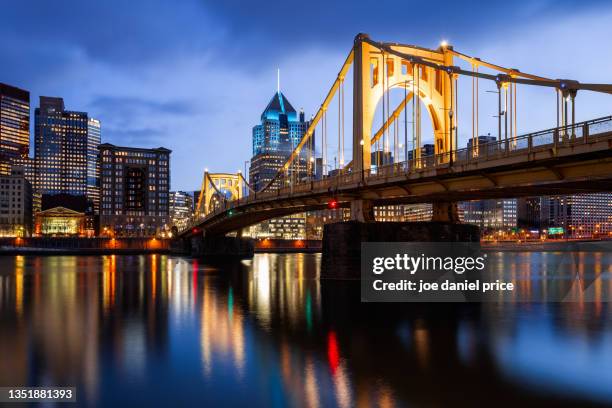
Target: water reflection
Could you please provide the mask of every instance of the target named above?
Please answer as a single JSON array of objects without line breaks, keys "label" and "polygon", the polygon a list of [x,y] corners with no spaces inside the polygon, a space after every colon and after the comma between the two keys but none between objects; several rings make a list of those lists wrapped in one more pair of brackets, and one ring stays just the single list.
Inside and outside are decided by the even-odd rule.
[{"label": "water reflection", "polygon": [[612,290],[610,254],[529,254],[511,257],[500,254],[492,261],[503,273],[522,278],[523,290],[541,294],[576,282],[555,282],[556,288],[547,287],[542,277],[559,271],[559,265],[577,265],[581,288],[588,287],[592,292],[562,304],[360,304],[358,282],[319,281],[320,255],[285,255],[259,254],[252,260],[221,265],[162,255],[82,257],[0,257],[0,385],[77,385],[82,404],[115,405],[222,404],[240,406],[247,399],[255,406],[366,407],[371,406],[521,404],[558,405],[580,405],[612,402],[612,320],[605,298]]}]

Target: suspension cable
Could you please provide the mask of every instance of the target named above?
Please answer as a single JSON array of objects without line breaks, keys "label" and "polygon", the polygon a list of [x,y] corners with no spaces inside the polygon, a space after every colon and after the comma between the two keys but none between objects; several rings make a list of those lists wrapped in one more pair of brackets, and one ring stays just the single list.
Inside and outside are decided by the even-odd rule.
[{"label": "suspension cable", "polygon": [[344,79],[342,79],[340,91],[341,99],[342,113],[341,117],[342,129],[341,134],[342,132],[341,149],[341,166],[344,166],[345,160],[345,105],[345,101],[344,97],[345,89]]}]

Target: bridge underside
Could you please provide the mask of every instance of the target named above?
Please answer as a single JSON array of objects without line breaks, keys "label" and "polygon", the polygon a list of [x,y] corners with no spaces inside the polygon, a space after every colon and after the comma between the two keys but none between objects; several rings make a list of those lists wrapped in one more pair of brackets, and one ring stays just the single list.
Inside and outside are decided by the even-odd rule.
[{"label": "bridge underside", "polygon": [[[336,199],[341,207],[349,207],[352,200],[369,200],[375,205],[387,205],[465,201],[483,199],[551,195],[558,195],[612,191],[612,138],[599,149],[585,146],[558,147],[556,153],[546,148],[530,154],[451,166],[449,165],[409,172],[394,168],[380,169],[379,174],[370,175],[362,180],[360,174],[348,175],[318,187],[314,184],[304,192],[283,190],[272,193],[246,197],[234,206],[231,211],[220,211],[206,217],[198,227],[213,235],[222,234],[238,230],[268,219],[306,211],[325,209],[329,200]],[[185,235],[191,235],[193,231],[186,231]]]}]

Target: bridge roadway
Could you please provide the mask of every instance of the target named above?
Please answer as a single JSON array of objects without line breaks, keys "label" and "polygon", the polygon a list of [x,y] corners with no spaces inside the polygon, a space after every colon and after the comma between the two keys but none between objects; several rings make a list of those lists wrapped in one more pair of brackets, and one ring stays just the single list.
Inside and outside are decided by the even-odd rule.
[{"label": "bridge roadway", "polygon": [[479,154],[466,148],[442,155],[432,156],[384,166],[361,173],[347,172],[317,180],[308,180],[276,190],[252,194],[239,200],[223,202],[220,208],[193,222],[188,229],[180,232],[180,236],[186,237],[206,231],[206,234],[217,235],[237,230],[268,219],[301,212],[327,208],[327,203],[333,199],[338,200],[338,207],[349,207],[352,200],[369,200],[375,205],[386,205],[464,201],[480,199],[601,192],[612,191],[612,116],[579,123],[572,126],[556,128],[520,136],[512,140],[502,140],[479,145]]}]

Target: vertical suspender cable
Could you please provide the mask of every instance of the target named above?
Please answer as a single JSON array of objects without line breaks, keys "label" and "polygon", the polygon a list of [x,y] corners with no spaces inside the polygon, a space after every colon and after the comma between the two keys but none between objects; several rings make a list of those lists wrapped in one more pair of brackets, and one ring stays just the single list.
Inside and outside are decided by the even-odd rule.
[{"label": "vertical suspender cable", "polygon": [[557,127],[561,126],[560,125],[560,118],[559,99],[559,90],[557,89],[555,89],[556,97],[556,109],[557,123]]},{"label": "vertical suspender cable", "polygon": [[[509,133],[509,139],[512,140],[513,130],[513,84],[514,83],[510,82],[508,84],[508,88],[506,97],[508,98],[508,92],[509,94],[509,105],[508,109],[509,113],[509,125],[510,132]],[[508,118],[505,119],[508,120]]]},{"label": "vertical suspender cable", "polygon": [[507,82],[504,87],[504,137],[507,143],[508,137],[508,87]]},{"label": "vertical suspender cable", "polygon": [[[476,141],[475,139],[476,151],[476,155],[479,155],[479,140],[480,142],[479,135],[479,77],[476,77],[475,87],[476,97],[476,110],[475,117],[476,115],[475,126],[475,133]],[[478,72],[478,65],[476,65],[476,72]]]},{"label": "vertical suspender cable", "polygon": [[[453,114],[454,120],[454,140],[453,142],[454,150],[458,150],[458,113],[459,115],[458,108],[458,75],[456,75],[455,78],[455,99],[454,116]],[[452,152],[451,150],[451,154],[452,156]]]},{"label": "vertical suspender cable", "polygon": [[341,130],[342,135],[341,148],[341,166],[345,165],[344,164],[345,156],[344,157],[345,151],[344,153],[345,145],[345,125],[344,118],[345,108],[344,93],[345,91],[344,80],[343,78],[341,85],[341,91],[342,113],[341,121],[342,125],[342,132]]},{"label": "vertical suspender cable", "polygon": [[412,86],[413,90],[412,107],[412,149],[413,153],[412,160],[414,161],[416,158],[416,104],[416,100],[418,97],[418,88],[416,88],[417,79],[415,73],[416,65],[412,65],[413,77],[413,81]]},{"label": "vertical suspender cable", "polygon": [[336,169],[340,168],[341,162],[341,107],[342,109],[341,102],[342,104],[341,97],[341,89],[342,83],[340,82],[338,89],[337,95],[338,99],[338,131],[337,152],[337,156]]},{"label": "vertical suspender cable", "polygon": [[[404,139],[404,161],[408,161],[408,142],[407,144],[408,139],[407,132],[408,134],[407,119],[407,108],[408,110],[407,101],[407,80],[406,78],[404,85]],[[413,95],[413,100],[414,98],[414,93]]]},{"label": "vertical suspender cable", "polygon": [[513,115],[514,123],[513,127],[514,133],[513,138],[514,136],[514,143],[516,148],[516,146],[518,133],[517,126],[517,85],[518,84],[514,83],[514,88],[513,95],[514,99],[513,106],[514,104],[513,111]]},{"label": "vertical suspender cable", "polygon": [[[475,142],[475,76],[472,76],[472,148],[471,155],[474,156],[475,154],[475,147],[476,149]],[[474,73],[474,64],[472,64],[472,70]]]}]

